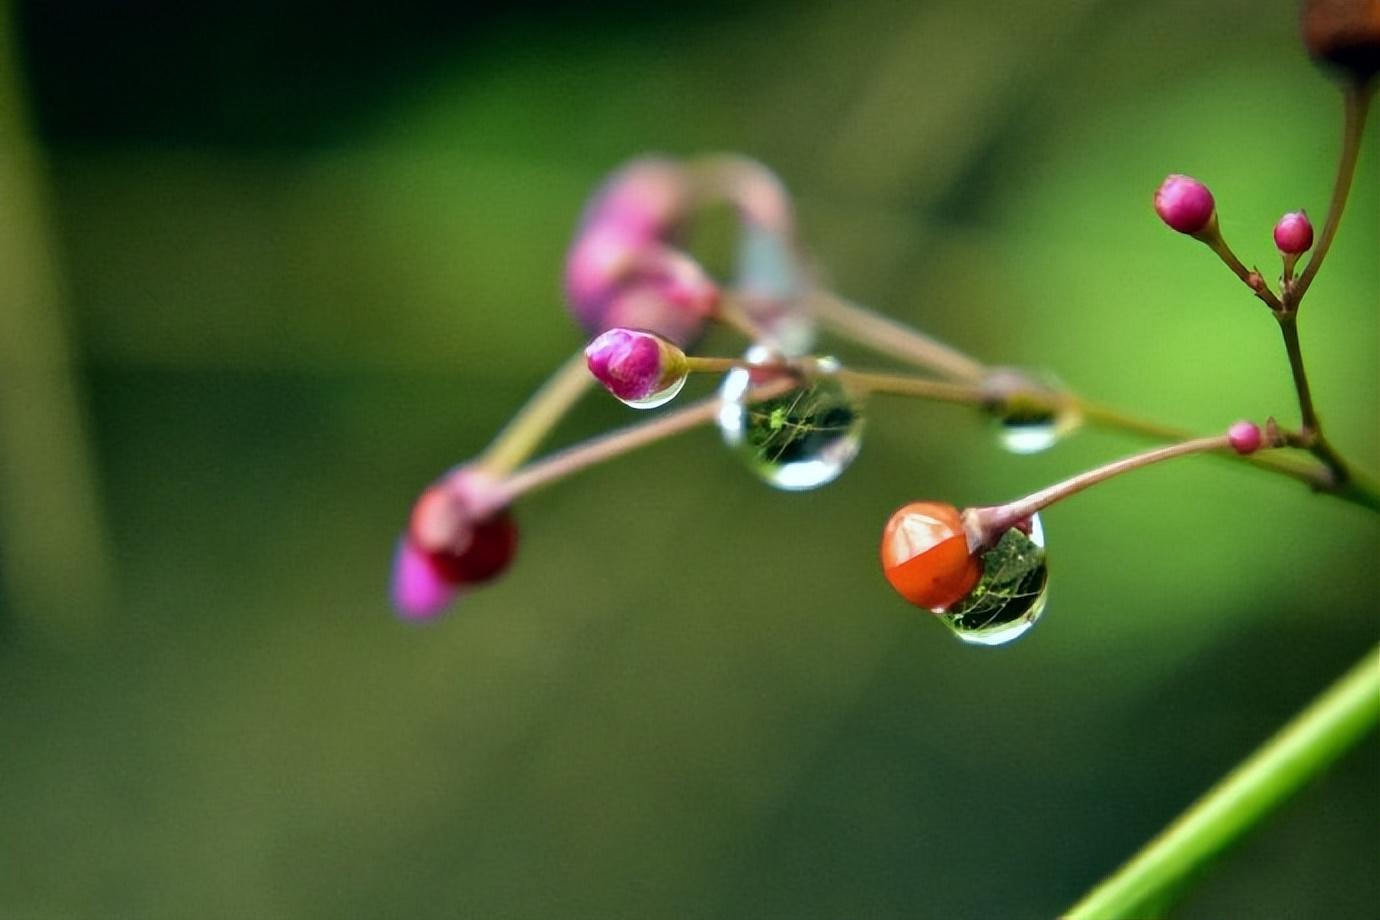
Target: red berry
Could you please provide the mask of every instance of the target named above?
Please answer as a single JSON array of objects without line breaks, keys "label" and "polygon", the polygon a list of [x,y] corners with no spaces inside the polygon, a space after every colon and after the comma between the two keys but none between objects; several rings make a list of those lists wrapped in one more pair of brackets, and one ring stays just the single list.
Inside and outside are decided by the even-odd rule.
[{"label": "red berry", "polygon": [[895,590],[910,603],[937,612],[942,612],[967,596],[977,584],[983,573],[981,560],[970,552],[960,512],[952,505],[933,502],[913,502],[902,507],[892,515],[884,530],[881,545],[881,558],[884,574]]}]

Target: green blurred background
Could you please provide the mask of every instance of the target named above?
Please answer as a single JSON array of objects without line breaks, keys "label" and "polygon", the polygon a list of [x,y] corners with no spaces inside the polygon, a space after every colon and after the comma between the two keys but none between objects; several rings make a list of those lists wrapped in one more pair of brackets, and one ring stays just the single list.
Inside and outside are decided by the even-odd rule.
[{"label": "green blurred background", "polygon": [[[508,576],[426,629],[394,620],[384,590],[392,544],[414,495],[435,473],[479,451],[546,373],[583,342],[562,309],[558,271],[582,200],[606,172],[637,152],[743,151],[773,166],[796,194],[804,238],[836,288],[992,361],[1047,368],[1087,395],[1208,432],[1237,417],[1296,416],[1275,324],[1208,253],[1159,225],[1148,199],[1168,171],[1208,180],[1242,258],[1273,271],[1270,225],[1286,209],[1325,210],[1339,134],[1338,96],[1297,48],[1294,6],[1282,0],[710,3],[675,12],[624,2],[575,9],[522,2],[466,12],[442,2],[174,4],[65,1],[11,6],[0,65],[0,918],[347,917],[1050,917],[1112,868],[1376,640],[1380,532],[1374,515],[1224,462],[1191,460],[1121,480],[1048,513],[1053,598],[1040,628],[1008,649],[967,649],[894,596],[877,571],[874,543],[889,512],[909,498],[996,502],[1133,448],[1126,437],[1087,431],[1037,458],[1001,454],[983,420],[958,408],[878,399],[855,468],[818,494],[776,494],[749,477],[708,431],[662,445],[522,502],[523,550]],[[1373,737],[1215,870],[1180,911],[1182,916],[1373,917],[1380,898],[1380,748]],[[1380,146],[1371,134],[1349,215],[1302,323],[1316,392],[1337,444],[1368,470],[1379,467]],[[589,399],[556,436],[567,441],[631,419],[612,399]]]}]

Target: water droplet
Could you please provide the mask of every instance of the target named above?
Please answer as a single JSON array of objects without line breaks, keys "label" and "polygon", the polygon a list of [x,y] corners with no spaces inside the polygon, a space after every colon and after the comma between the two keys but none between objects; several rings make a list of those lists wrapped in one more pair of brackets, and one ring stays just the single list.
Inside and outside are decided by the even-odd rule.
[{"label": "water droplet", "polygon": [[998,419],[998,436],[1001,446],[1012,453],[1021,454],[1031,454],[1040,452],[1052,446],[1058,439],[1059,435],[1057,419],[1054,413],[1041,413],[1037,414],[1008,414]]},{"label": "water droplet", "polygon": [[661,406],[669,402],[679,394],[687,381],[687,375],[681,375],[672,379],[665,388],[638,399],[623,398],[615,395],[620,401],[633,408],[640,409],[653,409]]},{"label": "water droplet", "polygon": [[969,595],[938,616],[961,641],[972,644],[993,646],[1010,642],[1027,632],[1040,617],[1046,605],[1048,574],[1043,532],[1039,516],[1030,518],[1027,532],[1020,528],[1012,528],[1005,533],[997,545],[982,555],[983,574],[977,585]]},{"label": "water droplet", "polygon": [[983,384],[992,395],[990,409],[995,418],[999,443],[1008,451],[1018,454],[1031,454],[1046,450],[1081,424],[1081,417],[1076,408],[1061,397],[1062,389],[1055,381],[1035,381],[1022,370],[1001,368],[992,372]]},{"label": "water droplet", "polygon": [[[771,399],[750,404],[745,401],[752,382],[749,370],[738,368],[727,374],[720,390],[721,406],[717,420],[725,443],[743,457],[752,471],[775,488],[793,491],[813,489],[835,480],[858,454],[864,418],[859,403],[833,375],[840,365],[831,358],[820,358],[817,363],[817,373],[809,384]],[[774,352],[761,346],[753,346],[745,356],[750,363],[761,364],[775,360]]]}]

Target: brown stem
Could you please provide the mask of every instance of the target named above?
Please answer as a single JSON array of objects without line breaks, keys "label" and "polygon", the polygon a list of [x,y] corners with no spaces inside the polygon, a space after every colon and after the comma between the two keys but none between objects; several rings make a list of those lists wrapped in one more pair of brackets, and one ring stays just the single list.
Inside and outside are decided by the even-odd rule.
[{"label": "brown stem", "polygon": [[1199,237],[1255,294],[1273,310],[1277,312],[1283,309],[1283,304],[1270,288],[1258,271],[1247,269],[1221,235],[1215,214],[1210,225]]},{"label": "brown stem", "polygon": [[[713,421],[722,404],[717,397],[711,397],[682,409],[667,413],[648,421],[623,428],[560,451],[526,466],[505,479],[500,485],[504,505],[531,491],[552,484],[589,467]],[[775,381],[753,389],[747,395],[748,402],[758,402],[778,396],[798,386],[798,381],[792,379]]]},{"label": "brown stem", "polygon": [[836,332],[877,351],[956,380],[978,382],[986,376],[987,368],[980,362],[954,348],[902,324],[844,300],[831,292],[817,289],[810,292],[810,307],[817,317]]},{"label": "brown stem", "polygon": [[1329,475],[1329,489],[1335,491],[1347,484],[1351,474],[1345,462],[1324,436],[1314,405],[1303,359],[1297,327],[1297,314],[1293,312],[1277,314],[1291,369],[1301,413],[1301,446],[1308,450],[1324,464]]},{"label": "brown stem", "polygon": [[525,461],[552,429],[586,391],[593,379],[586,368],[586,359],[582,350],[566,360],[536,392],[502,431],[497,435],[476,463],[495,477],[501,477]]},{"label": "brown stem", "polygon": [[739,302],[728,294],[724,294],[716,305],[711,319],[737,331],[745,338],[754,343],[770,341],[771,337],[750,315]]},{"label": "brown stem", "polygon": [[1230,441],[1226,435],[1194,439],[1140,453],[1064,480],[1015,501],[999,506],[971,509],[966,518],[969,528],[969,542],[972,549],[992,545],[1005,532],[1051,504],[1111,478],[1142,467],[1189,454],[1230,448]]},{"label": "brown stem", "polygon": [[1344,86],[1344,137],[1332,196],[1327,217],[1316,247],[1306,267],[1286,296],[1290,309],[1296,309],[1320,268],[1331,246],[1343,213],[1354,175],[1370,103],[1378,85],[1373,79],[1363,86],[1348,81]]}]

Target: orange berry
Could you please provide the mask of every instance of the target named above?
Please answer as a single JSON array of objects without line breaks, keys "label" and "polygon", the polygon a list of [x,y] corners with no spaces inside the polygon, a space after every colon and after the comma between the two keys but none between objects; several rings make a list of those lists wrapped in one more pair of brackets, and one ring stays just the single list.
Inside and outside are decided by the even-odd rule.
[{"label": "orange berry", "polygon": [[885,576],[896,591],[911,604],[937,612],[942,612],[967,596],[977,584],[983,573],[981,560],[970,552],[960,512],[952,505],[934,502],[911,502],[893,513],[884,530],[881,545],[881,561]]}]

